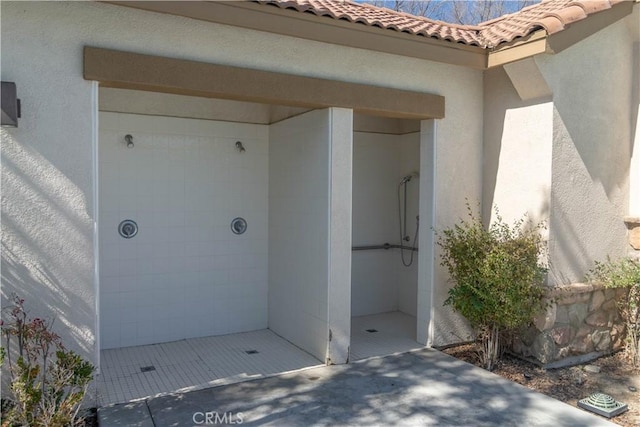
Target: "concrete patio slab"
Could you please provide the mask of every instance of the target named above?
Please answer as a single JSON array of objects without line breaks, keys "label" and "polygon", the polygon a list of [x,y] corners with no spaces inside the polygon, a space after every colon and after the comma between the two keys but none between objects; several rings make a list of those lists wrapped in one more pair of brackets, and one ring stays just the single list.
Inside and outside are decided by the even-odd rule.
[{"label": "concrete patio slab", "polygon": [[154,423],[149,412],[146,401],[137,401],[118,405],[103,407],[98,409],[98,418],[100,427],[154,427]]},{"label": "concrete patio slab", "polygon": [[[476,367],[434,350],[425,349],[415,352],[369,359],[346,365],[322,367],[274,377],[192,392],[149,399],[147,405],[155,426],[188,426],[220,423],[254,425],[300,426],[315,425],[358,425],[499,426],[615,426],[608,421],[533,391]],[[104,424],[100,418],[101,426],[122,424]]]}]

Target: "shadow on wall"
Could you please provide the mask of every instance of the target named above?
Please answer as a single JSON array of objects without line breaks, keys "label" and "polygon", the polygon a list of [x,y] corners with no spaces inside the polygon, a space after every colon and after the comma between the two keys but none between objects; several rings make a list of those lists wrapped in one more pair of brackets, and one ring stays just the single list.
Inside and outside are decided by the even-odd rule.
[{"label": "shadow on wall", "polygon": [[66,346],[89,360],[94,361],[95,325],[95,293],[93,285],[93,255],[92,220],[87,210],[87,201],[81,190],[43,157],[33,150],[18,143],[6,131],[2,130],[2,250],[1,258],[2,307],[9,306],[12,291],[25,299],[25,304],[31,317],[54,318],[54,331],[61,335]]},{"label": "shadow on wall", "polygon": [[[549,232],[550,284],[580,282],[595,259],[622,255],[624,247],[625,229],[622,219],[628,207],[630,157],[634,136],[632,132],[637,113],[637,89],[630,95],[629,86],[639,84],[628,80],[631,75],[638,76],[637,51],[634,65],[626,58],[621,61],[623,68],[619,79],[593,77],[597,70],[607,70],[607,63],[617,63],[623,54],[623,49],[612,49],[592,58],[581,56],[582,50],[569,49],[558,56],[541,58],[537,65],[554,93],[552,108],[540,111],[550,134],[539,134],[550,147],[541,147],[541,159],[552,164],[542,165],[537,172],[528,164],[526,155],[514,152],[517,146],[504,144],[529,144],[529,150],[536,150],[535,141],[519,135],[517,126],[521,121],[524,129],[537,129],[534,122],[522,115],[510,123],[508,113],[512,110],[550,103],[550,99],[521,101],[504,69],[487,70],[484,78],[485,98],[483,217],[489,218],[493,204],[522,197],[513,185],[519,185],[523,192],[529,191],[528,180],[509,164],[499,164],[506,158],[513,158],[531,172],[547,173],[543,168],[549,168],[548,191],[540,200],[537,212],[530,212],[533,220],[548,220]],[[504,171],[506,166],[515,181],[505,183]],[[501,153],[506,149],[509,154],[501,159]],[[533,200],[536,196],[531,191],[528,197]],[[627,65],[636,69],[626,69]]]},{"label": "shadow on wall", "polygon": [[[616,257],[624,255],[626,244],[626,231],[622,218],[628,212],[630,168],[637,108],[631,105],[637,96],[637,90],[629,90],[638,84],[632,80],[638,76],[637,51],[634,64],[621,49],[602,50],[601,54],[591,58],[577,57],[579,51],[567,51],[567,62],[573,65],[570,70],[551,60],[544,67],[556,94],[554,99],[553,180],[550,254],[552,258],[550,273],[557,282],[571,283],[584,280],[584,273],[592,267],[594,260],[601,260],[608,256]],[[593,77],[594,70],[607,70],[610,63],[621,63],[620,76],[607,78]]]},{"label": "shadow on wall", "polygon": [[632,63],[634,68],[632,76],[637,76],[633,81],[633,85],[631,101],[631,107],[632,117],[630,117],[631,123],[630,153],[634,156],[635,166],[635,182],[632,178],[630,190],[632,191],[628,215],[640,215],[640,180],[640,147],[635,146],[636,142],[640,142],[640,128],[637,127],[640,125],[640,42],[635,42],[633,48],[633,59]]},{"label": "shadow on wall", "polygon": [[[484,153],[483,164],[483,170],[482,217],[488,227],[488,221],[492,216],[498,183],[498,177],[505,130],[509,110],[525,109],[531,107],[549,103],[551,99],[547,97],[528,101],[522,101],[503,68],[498,68],[485,71],[484,82],[484,88],[485,94],[492,94],[484,97],[484,122],[483,149]],[[530,195],[542,201],[535,211],[529,211],[531,221],[536,224],[549,218],[550,208],[548,198],[543,195]],[[524,206],[517,211],[518,220],[528,207]],[[520,152],[523,156],[520,161],[529,161],[526,153]],[[526,180],[520,179],[522,185],[526,185]],[[507,141],[516,145],[519,141]],[[514,183],[499,183],[503,186]],[[526,187],[517,189],[526,192]],[[518,177],[514,177],[514,182],[518,183]],[[546,165],[551,173],[551,165]],[[537,191],[545,191],[541,189]]]},{"label": "shadow on wall", "polygon": [[[588,250],[584,243],[575,229],[571,218],[562,209],[558,209],[552,219],[553,232],[549,244],[554,246],[554,256],[549,258],[548,275],[548,282],[553,285],[562,284],[568,284],[583,280],[585,272],[590,268],[586,264],[585,260],[588,261]],[[555,206],[561,205],[552,191],[551,198],[551,204]]]},{"label": "shadow on wall", "polygon": [[[473,341],[475,338],[475,332],[466,318],[457,312],[450,306],[445,306],[444,303],[453,284],[445,267],[440,265],[442,250],[441,246],[436,246],[435,251],[436,262],[435,277],[436,284],[433,294],[434,320],[434,330],[433,345],[437,347],[445,346],[450,344]],[[440,232],[444,230],[437,230]]]}]

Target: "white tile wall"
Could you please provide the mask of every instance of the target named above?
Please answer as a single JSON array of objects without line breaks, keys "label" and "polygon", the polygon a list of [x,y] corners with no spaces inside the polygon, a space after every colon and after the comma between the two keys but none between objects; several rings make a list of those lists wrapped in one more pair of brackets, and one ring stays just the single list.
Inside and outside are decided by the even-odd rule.
[{"label": "white tile wall", "polygon": [[[414,257],[413,264],[409,267],[405,267],[400,264],[398,274],[398,309],[403,312],[413,316],[417,316],[417,295],[418,273],[418,254],[414,252]],[[420,133],[412,133],[400,136],[400,165],[401,175],[405,175],[414,171],[420,171]],[[423,180],[414,178],[409,182],[407,197],[407,229],[408,233],[411,237],[411,245],[413,241],[415,235],[416,217],[419,213],[420,184]],[[428,226],[426,221],[422,221],[421,231]],[[405,260],[409,259],[410,254],[405,251]],[[416,240],[416,246],[420,246]]]},{"label": "white tile wall", "polygon": [[[419,134],[395,135],[355,132],[354,137],[353,170],[353,246],[376,245],[385,243],[400,244],[400,232],[398,216],[398,201],[397,197],[398,185],[402,177],[414,171],[419,171]],[[356,251],[352,252],[352,316],[360,316],[397,310],[416,315],[417,266],[417,259],[414,255],[414,264],[408,268],[402,266],[399,249],[388,250]],[[415,230],[415,218],[418,213],[419,181],[414,179],[409,183],[407,216],[408,232],[413,237]],[[405,252],[405,256],[408,261],[409,252]]]},{"label": "white tile wall", "polygon": [[[100,113],[99,163],[101,348],[121,347],[259,329],[267,327],[268,232],[268,126],[110,113]],[[124,219],[134,219],[139,225],[138,235],[130,240],[118,236],[117,225]],[[238,215],[248,221],[247,233],[238,237],[230,232],[230,221]],[[133,134],[135,147],[129,150],[124,142],[124,134]],[[235,143],[240,139],[247,150],[241,154],[235,150]]]},{"label": "white tile wall", "polygon": [[329,185],[329,110],[314,111],[271,125],[269,148],[269,328],[321,360],[325,360],[328,330],[327,323],[328,280]]}]

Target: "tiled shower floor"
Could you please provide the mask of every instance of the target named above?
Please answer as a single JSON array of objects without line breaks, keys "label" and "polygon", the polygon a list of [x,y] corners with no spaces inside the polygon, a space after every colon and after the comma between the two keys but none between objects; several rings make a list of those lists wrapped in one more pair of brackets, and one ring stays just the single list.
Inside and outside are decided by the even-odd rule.
[{"label": "tiled shower floor", "polygon": [[[260,330],[251,332],[191,339],[159,344],[103,350],[101,354],[101,374],[97,381],[99,406],[125,402],[168,393],[189,391],[251,379],[264,377],[279,373],[320,365],[320,361],[269,330]],[[154,367],[143,373],[144,368]],[[253,350],[258,353],[247,354]]]},{"label": "tiled shower floor", "polygon": [[[320,365],[320,361],[269,330],[260,330],[251,332],[191,339],[159,344],[103,350],[101,354],[101,373],[97,380],[99,406],[121,403],[169,393],[190,391],[247,380]],[[399,312],[386,313],[352,318],[351,361],[371,357],[409,351],[423,347],[414,340],[416,327],[416,318]],[[366,332],[373,328],[378,332]],[[249,354],[253,350],[258,352]]]},{"label": "tiled shower floor", "polygon": [[[415,341],[416,333],[416,317],[400,312],[385,313],[352,318],[351,331],[351,353],[350,357],[352,361],[364,359],[369,357],[387,355],[395,353],[401,353],[421,348],[424,346]],[[370,332],[366,330],[374,330],[378,332]]]}]

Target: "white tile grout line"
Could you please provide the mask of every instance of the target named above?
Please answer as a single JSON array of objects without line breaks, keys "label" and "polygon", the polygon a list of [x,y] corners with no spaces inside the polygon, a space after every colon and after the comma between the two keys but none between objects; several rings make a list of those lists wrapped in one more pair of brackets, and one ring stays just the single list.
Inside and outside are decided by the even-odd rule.
[{"label": "white tile grout line", "polygon": [[[190,350],[184,350],[179,347],[180,352],[195,355],[195,365],[176,370],[170,378],[162,375],[158,378],[153,378],[139,374],[133,366],[138,366],[150,359],[159,364],[158,372],[162,372],[165,367],[175,368],[174,359],[168,349],[173,343],[136,349],[125,349],[121,354],[128,372],[120,376],[100,379],[99,400],[102,406],[111,405],[125,401],[137,401],[168,394],[220,386],[250,380],[264,378],[323,365],[315,364],[298,369],[274,369],[270,360],[254,360],[248,364],[256,374],[248,375],[234,373],[246,369],[244,362],[237,366],[237,360],[230,359],[236,367],[229,371],[228,377],[222,379],[216,375],[210,363],[202,357],[202,351],[216,347],[217,356],[224,356],[229,360],[228,351],[247,346],[252,347],[251,341],[259,340],[257,347],[266,347],[267,351],[271,350],[280,351],[291,348],[299,353],[293,362],[298,365],[308,363],[313,357],[270,331],[266,334],[257,334],[235,337],[225,340],[205,339],[184,340]],[[112,352],[106,358],[113,364],[107,372],[122,369],[123,365],[117,365],[116,354]],[[216,377],[210,381],[194,384],[195,379],[204,375]],[[156,392],[156,390],[170,388],[171,392]],[[178,383],[193,384],[187,387],[179,387]],[[167,357],[163,360],[158,358],[159,353]],[[141,394],[145,396],[135,397]]]},{"label": "white tile grout line", "polygon": [[[307,364],[313,357],[268,329],[239,334],[189,339],[159,344],[122,349],[121,358],[116,351],[108,351],[104,358],[106,367],[104,373],[111,373],[108,378],[103,374],[98,381],[98,400],[104,406],[215,387],[298,372],[323,366],[321,362],[295,369],[287,369],[287,362],[268,353],[291,350],[296,356],[287,358],[293,365]],[[352,353],[350,362],[355,363],[395,355],[420,351],[426,348],[405,337],[394,339],[388,335],[406,327],[407,318],[393,314],[389,319],[381,315],[364,316],[370,319],[358,318],[359,322],[373,323],[375,328],[388,328],[387,333],[376,337],[361,333],[354,337],[366,349]],[[235,352],[258,347],[267,358],[254,359],[243,354],[234,358]],[[150,363],[157,368],[151,376],[138,372],[140,365]],[[403,351],[388,352],[395,347],[406,347]],[[204,376],[212,379],[202,382],[197,381]],[[367,357],[368,352],[382,352]],[[381,339],[390,341],[376,342]]]}]

